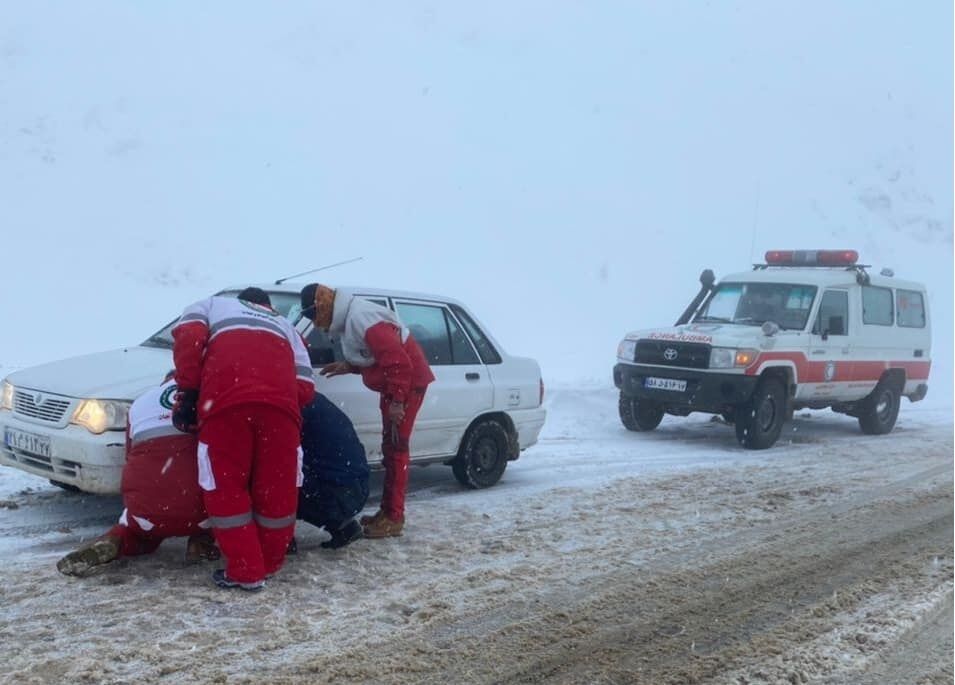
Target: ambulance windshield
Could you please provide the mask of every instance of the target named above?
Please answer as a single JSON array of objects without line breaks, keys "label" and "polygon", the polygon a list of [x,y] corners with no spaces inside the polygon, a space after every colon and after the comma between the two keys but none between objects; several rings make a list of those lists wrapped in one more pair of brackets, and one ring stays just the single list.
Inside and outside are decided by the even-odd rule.
[{"label": "ambulance windshield", "polygon": [[693,321],[697,323],[725,323],[760,326],[767,321],[774,321],[781,329],[800,330],[805,329],[817,289],[815,286],[777,283],[724,283],[715,288]]}]

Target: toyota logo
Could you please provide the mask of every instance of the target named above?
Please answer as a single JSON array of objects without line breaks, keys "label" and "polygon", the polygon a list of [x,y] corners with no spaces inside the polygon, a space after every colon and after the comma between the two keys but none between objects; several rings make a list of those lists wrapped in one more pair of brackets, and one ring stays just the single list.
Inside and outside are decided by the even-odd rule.
[{"label": "toyota logo", "polygon": [[33,402],[34,406],[39,407],[45,403],[46,397],[41,393],[38,392],[33,394]]},{"label": "toyota logo", "polygon": [[664,359],[668,361],[673,361],[677,359],[678,355],[678,351],[675,348],[669,347],[664,350],[663,355]]}]

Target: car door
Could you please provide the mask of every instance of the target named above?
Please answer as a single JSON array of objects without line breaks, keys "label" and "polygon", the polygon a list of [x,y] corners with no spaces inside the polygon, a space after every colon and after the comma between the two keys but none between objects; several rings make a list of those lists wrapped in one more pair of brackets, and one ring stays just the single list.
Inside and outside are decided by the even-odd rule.
[{"label": "car door", "polygon": [[800,379],[800,386],[807,392],[799,394],[803,397],[817,399],[839,399],[840,384],[848,383],[852,376],[852,360],[850,354],[850,335],[851,327],[849,293],[846,289],[830,288],[823,292],[812,328],[809,349],[808,379]]},{"label": "car door", "polygon": [[[319,370],[323,365],[344,359],[339,341],[331,337],[324,331],[315,327],[305,319],[299,325],[309,349],[316,389],[339,407],[351,420],[366,451],[368,461],[373,464],[381,461],[382,423],[379,405],[379,395],[365,387],[359,374],[348,374],[327,379],[319,374]],[[385,298],[367,296],[369,300],[386,307],[389,305]]]},{"label": "car door", "polygon": [[421,347],[436,379],[428,388],[424,403],[416,421],[412,439],[412,458],[420,456],[448,455],[456,452],[465,431],[473,418],[492,407],[494,388],[486,369],[460,323],[447,305],[437,302],[403,299],[394,299],[395,311]]}]

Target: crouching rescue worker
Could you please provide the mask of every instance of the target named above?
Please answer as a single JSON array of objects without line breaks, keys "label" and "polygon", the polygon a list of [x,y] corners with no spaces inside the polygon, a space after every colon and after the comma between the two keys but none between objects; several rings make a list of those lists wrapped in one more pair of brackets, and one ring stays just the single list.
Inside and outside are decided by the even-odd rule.
[{"label": "crouching rescue worker", "polygon": [[383,428],[382,452],[385,475],[380,509],[374,516],[362,517],[365,537],[378,538],[401,535],[404,524],[404,502],[408,478],[409,444],[416,416],[423,402],[427,387],[435,378],[420,347],[393,311],[343,290],[336,291],[322,284],[310,284],[301,291],[302,314],[313,321],[314,325],[338,337],[341,342],[344,360],[324,366],[319,373],[329,378],[348,373],[360,373],[366,387],[379,393]]},{"label": "crouching rescue worker", "polygon": [[265,579],[281,569],[294,530],[300,471],[299,434],[302,408],[311,401],[315,391],[312,370],[304,341],[288,320],[273,310],[267,294],[259,288],[246,288],[237,297],[213,296],[187,307],[173,329],[176,381],[180,389],[173,413],[174,424],[182,431],[198,431],[198,479],[215,538],[226,560],[225,568],[215,571],[212,578],[219,587],[255,591],[264,587]]},{"label": "crouching rescue worker", "polygon": [[331,539],[320,544],[324,548],[335,549],[340,548],[362,537],[362,527],[354,517],[363,509],[368,497],[369,470],[364,448],[357,435],[351,421],[342,410],[321,394],[316,393],[314,400],[302,410],[303,420],[301,442],[303,453],[303,483],[299,492],[298,518],[317,527],[323,528],[331,535]]},{"label": "crouching rescue worker", "polygon": [[126,462],[122,471],[121,490],[125,507],[118,523],[103,535],[59,560],[56,567],[64,574],[81,576],[98,566],[122,557],[153,553],[167,537],[190,536],[186,554],[188,560],[217,559],[219,554],[208,531],[208,522],[198,481],[196,458],[198,441],[194,435],[183,434],[172,425],[173,397],[177,389],[170,371],[162,385],[152,388],[135,400],[129,409],[126,438]]}]

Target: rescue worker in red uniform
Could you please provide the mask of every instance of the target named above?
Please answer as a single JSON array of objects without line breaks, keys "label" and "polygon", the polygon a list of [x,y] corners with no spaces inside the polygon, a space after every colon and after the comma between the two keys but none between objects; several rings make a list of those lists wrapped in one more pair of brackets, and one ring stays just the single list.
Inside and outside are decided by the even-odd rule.
[{"label": "rescue worker in red uniform", "polygon": [[59,560],[56,567],[64,574],[82,576],[95,567],[122,557],[153,553],[167,537],[190,536],[187,551],[187,560],[216,559],[219,555],[208,529],[207,517],[198,480],[196,458],[198,441],[195,436],[181,433],[172,424],[173,396],[177,389],[170,371],[163,384],[149,390],[134,401],[129,409],[126,439],[126,462],[123,469],[121,484],[124,506],[119,522],[106,533]]},{"label": "rescue worker in red uniform", "polygon": [[392,310],[341,290],[337,291],[323,284],[308,284],[301,292],[302,313],[318,327],[339,338],[345,360],[324,366],[319,373],[329,378],[346,373],[360,373],[366,387],[378,393],[383,426],[382,461],[385,471],[380,510],[371,517],[362,517],[365,538],[379,538],[402,535],[404,523],[404,508],[410,458],[409,445],[415,419],[423,402],[427,387],[435,378],[420,347]]},{"label": "rescue worker in red uniform", "polygon": [[172,420],[179,430],[198,431],[198,480],[216,540],[226,560],[226,567],[212,574],[217,586],[255,591],[265,586],[265,579],[282,568],[287,547],[293,535],[301,473],[300,429],[302,408],[310,402],[315,392],[312,370],[305,343],[289,321],[272,309],[267,293],[257,288],[247,288],[236,297],[214,296],[188,306],[172,330],[177,384],[180,390]]}]

